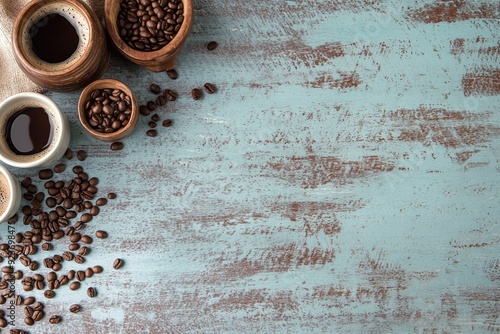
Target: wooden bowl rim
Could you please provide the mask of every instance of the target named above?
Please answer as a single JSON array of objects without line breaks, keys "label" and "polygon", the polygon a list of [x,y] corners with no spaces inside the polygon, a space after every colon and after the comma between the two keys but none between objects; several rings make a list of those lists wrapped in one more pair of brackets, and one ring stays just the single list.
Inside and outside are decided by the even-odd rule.
[{"label": "wooden bowl rim", "polygon": [[191,29],[193,14],[193,5],[192,0],[181,0],[184,5],[184,20],[179,31],[172,40],[159,50],[147,52],[137,50],[130,47],[122,40],[118,33],[116,18],[110,18],[111,13],[110,6],[119,6],[122,2],[119,0],[105,0],[105,17],[106,29],[113,43],[119,51],[131,58],[142,61],[152,61],[169,54],[173,53],[187,38]]},{"label": "wooden bowl rim", "polygon": [[[85,87],[81,92],[78,103],[78,115],[80,122],[86,131],[94,137],[100,140],[109,141],[118,140],[124,138],[122,135],[131,129],[131,127],[135,127],[139,118],[138,105],[137,99],[131,88],[124,83],[116,79],[110,78],[105,78],[94,81]],[[128,124],[117,131],[110,133],[105,133],[97,131],[89,125],[85,114],[85,110],[84,106],[90,93],[96,89],[105,89],[107,88],[114,89],[118,88],[130,96],[131,100],[132,108],[131,116]]]}]

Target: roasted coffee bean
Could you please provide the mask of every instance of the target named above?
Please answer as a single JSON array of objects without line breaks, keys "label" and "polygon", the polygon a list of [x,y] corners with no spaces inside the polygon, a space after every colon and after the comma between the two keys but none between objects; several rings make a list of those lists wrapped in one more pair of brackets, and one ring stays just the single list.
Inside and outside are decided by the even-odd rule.
[{"label": "roasted coffee bean", "polygon": [[0,281],[0,290],[3,290],[8,288],[9,286],[7,281]]},{"label": "roasted coffee bean", "polygon": [[36,281],[43,281],[44,279],[44,277],[40,274],[34,274],[33,279]]},{"label": "roasted coffee bean", "polygon": [[178,78],[178,73],[175,69],[171,69],[166,71],[167,74],[170,79],[175,80]]},{"label": "roasted coffee bean", "polygon": [[68,219],[72,219],[76,217],[77,216],[77,212],[73,210],[70,210],[66,212],[65,217],[66,218]]},{"label": "roasted coffee bean", "polygon": [[[25,307],[24,308],[24,313],[26,317],[31,317],[33,315],[34,311],[32,307],[28,306],[27,306]],[[33,298],[33,302],[31,304],[27,304],[25,305],[30,305],[34,303],[35,301],[34,302],[34,297],[27,297],[29,298]]]},{"label": "roasted coffee bean", "polygon": [[164,127],[168,127],[172,126],[173,122],[171,119],[165,119],[162,123],[162,124]]},{"label": "roasted coffee bean", "polygon": [[47,268],[53,268],[51,267],[55,264],[54,263],[53,259],[49,258],[45,258],[43,261],[44,266]]},{"label": "roasted coffee bean", "polygon": [[74,304],[70,306],[69,311],[72,313],[76,313],[80,312],[81,308],[82,307],[78,304]]},{"label": "roasted coffee bean", "polygon": [[207,49],[210,51],[212,51],[216,49],[218,45],[217,42],[213,41],[209,42],[207,45]]},{"label": "roasted coffee bean", "polygon": [[73,151],[69,148],[67,148],[64,155],[68,160],[72,159],[73,155]]},{"label": "roasted coffee bean", "polygon": [[93,265],[92,269],[94,273],[102,273],[103,271],[103,267],[98,265],[94,266]]},{"label": "roasted coffee bean", "polygon": [[53,197],[47,197],[45,201],[46,205],[50,208],[52,208],[56,206],[56,199]]},{"label": "roasted coffee bean", "polygon": [[113,142],[110,146],[111,150],[119,150],[123,149],[124,146],[122,142]]},{"label": "roasted coffee bean", "polygon": [[152,130],[148,130],[146,133],[147,136],[152,137],[156,137],[157,135],[157,131],[153,129]]},{"label": "roasted coffee bean", "polygon": [[92,277],[94,274],[93,269],[92,271],[92,267],[91,269],[90,267],[86,269],[85,272],[85,277],[88,278]]},{"label": "roasted coffee bean", "polygon": [[32,326],[34,323],[35,322],[33,318],[29,317],[25,317],[24,320],[25,324],[29,326]]},{"label": "roasted coffee bean", "polygon": [[83,150],[78,150],[77,153],[77,159],[80,161],[84,161],[87,157],[87,152]]},{"label": "roasted coffee bean", "polygon": [[36,311],[42,311],[44,308],[44,304],[43,304],[40,302],[35,302],[32,306],[33,310]]},{"label": "roasted coffee bean", "polygon": [[67,275],[62,275],[60,276],[58,282],[59,280],[60,285],[66,285],[69,281],[69,279]]},{"label": "roasted coffee bean", "polygon": [[34,307],[32,308],[35,310],[32,317],[34,321],[40,321],[44,316],[43,308],[38,310]]},{"label": "roasted coffee bean", "polygon": [[83,167],[78,165],[76,167],[75,165],[72,169],[73,173],[78,175],[79,174],[83,172]]},{"label": "roasted coffee bean", "polygon": [[83,214],[80,218],[80,219],[83,223],[87,223],[91,221],[93,217],[88,213]]},{"label": "roasted coffee bean", "polygon": [[76,243],[71,243],[68,247],[69,250],[71,251],[75,251],[79,249],[80,247],[80,245]]},{"label": "roasted coffee bean", "polygon": [[47,290],[44,292],[44,296],[49,299],[53,298],[55,296],[55,292],[52,290]]},{"label": "roasted coffee bean", "polygon": [[41,169],[38,174],[39,178],[43,180],[52,178],[53,175],[53,171],[50,169]]},{"label": "roasted coffee bean", "polygon": [[205,83],[204,86],[205,91],[209,94],[212,94],[216,92],[216,88],[213,84],[209,83]]},{"label": "roasted coffee bean", "polygon": [[[30,184],[27,188],[28,193],[33,194],[35,194],[37,192],[37,188],[34,184]],[[40,172],[45,175],[48,174],[52,174],[52,171],[49,169],[45,170],[41,170]]]},{"label": "roasted coffee bean", "polygon": [[64,251],[62,257],[63,255],[64,260],[67,261],[72,261],[74,258],[74,254],[68,251]]},{"label": "roasted coffee bean", "polygon": [[30,267],[28,268],[32,271],[36,271],[39,267],[39,263],[36,261],[31,261],[31,262],[28,267]]},{"label": "roasted coffee bean", "polygon": [[109,199],[116,199],[117,196],[116,193],[110,192],[110,194],[109,192],[107,196],[108,198]]},{"label": "roasted coffee bean", "polygon": [[100,210],[98,206],[94,206],[89,210],[91,211],[89,213],[93,216],[97,216],[99,214]]},{"label": "roasted coffee bean", "polygon": [[113,264],[113,268],[115,269],[119,269],[123,266],[124,262],[122,259],[117,258],[117,259],[114,260]]},{"label": "roasted coffee bean", "polygon": [[147,109],[150,111],[154,111],[157,107],[156,103],[152,101],[148,101],[146,105]]},{"label": "roasted coffee bean", "polygon": [[27,306],[30,305],[32,305],[36,301],[35,297],[31,296],[30,296],[25,299],[24,298],[23,304]]},{"label": "roasted coffee bean", "polygon": [[96,237],[100,239],[104,239],[108,237],[108,233],[106,231],[98,230],[95,233]]},{"label": "roasted coffee bean", "polygon": [[16,295],[15,300],[15,305],[18,306],[23,305],[23,303],[24,301],[22,296],[20,295]]},{"label": "roasted coffee bean", "polygon": [[29,177],[25,177],[21,182],[21,186],[24,188],[28,188],[32,183],[32,179]]},{"label": "roasted coffee bean", "polygon": [[151,128],[156,128],[157,124],[157,123],[153,121],[149,121],[151,122],[148,122],[148,126]]},{"label": "roasted coffee bean", "polygon": [[83,235],[80,240],[84,243],[86,244],[90,244],[94,241],[93,240],[90,236],[86,235]]},{"label": "roasted coffee bean", "polygon": [[156,99],[156,104],[160,106],[164,106],[167,102],[166,98],[165,97],[160,95]]},{"label": "roasted coffee bean", "polygon": [[132,111],[131,97],[121,90],[117,89],[106,88],[104,89],[97,89],[92,92],[86,102],[85,109],[86,118],[89,125],[96,131],[106,133],[111,133],[117,131],[128,124]]},{"label": "roasted coffee bean", "polygon": [[100,180],[96,177],[93,177],[88,180],[88,181],[91,186],[95,186],[98,185],[99,181]]},{"label": "roasted coffee bean", "polygon": [[74,232],[70,237],[70,241],[73,243],[75,243],[79,241],[80,241],[81,237],[81,234],[77,232]]},{"label": "roasted coffee bean", "polygon": [[37,290],[43,290],[45,287],[45,283],[42,281],[35,281],[34,285]]},{"label": "roasted coffee bean", "polygon": [[169,89],[165,89],[163,93],[163,96],[169,101],[175,101],[177,97],[177,93]]},{"label": "roasted coffee bean", "polygon": [[78,254],[79,255],[75,255],[74,257],[74,261],[79,264],[81,264],[85,262],[85,258],[82,256]]},{"label": "roasted coffee bean", "polygon": [[22,271],[20,270],[16,270],[14,274],[15,279],[18,280],[22,279],[24,275]]},{"label": "roasted coffee bean", "polygon": [[140,114],[145,116],[149,115],[151,111],[145,106],[143,105],[142,104],[139,108],[139,110]]},{"label": "roasted coffee bean", "polygon": [[6,298],[2,295],[0,295],[0,303],[1,305],[5,304],[6,300]]},{"label": "roasted coffee bean", "polygon": [[66,165],[62,163],[58,164],[54,167],[54,172],[59,173],[61,173],[65,171],[66,167]]},{"label": "roasted coffee bean", "polygon": [[93,287],[89,287],[87,290],[87,295],[92,298],[96,296],[97,294],[97,290]]},{"label": "roasted coffee bean", "polygon": [[151,120],[155,122],[158,122],[160,120],[160,116],[157,114],[155,114],[151,116]]},{"label": "roasted coffee bean", "polygon": [[191,94],[193,99],[196,100],[200,100],[202,98],[202,94],[200,89],[194,88],[193,90],[192,88]]},{"label": "roasted coffee bean", "polygon": [[58,271],[62,269],[62,264],[60,263],[56,263],[52,266],[52,270],[54,271]]},{"label": "roasted coffee bean", "polygon": [[62,317],[57,315],[54,315],[50,317],[49,322],[49,323],[53,324],[57,324],[61,322],[62,321]]},{"label": "roasted coffee bean", "polygon": [[79,283],[81,282],[75,281],[71,283],[69,287],[71,290],[75,290],[79,289],[81,284]]},{"label": "roasted coffee bean", "polygon": [[155,94],[159,94],[161,91],[161,89],[159,85],[155,84],[151,84],[149,88],[151,92]]},{"label": "roasted coffee bean", "polygon": [[47,275],[47,281],[53,281],[57,279],[57,275],[56,273],[52,271],[53,272],[49,272]]},{"label": "roasted coffee bean", "polygon": [[59,263],[63,261],[63,259],[61,255],[57,255],[57,254],[52,257],[52,258],[54,262],[55,263]]}]

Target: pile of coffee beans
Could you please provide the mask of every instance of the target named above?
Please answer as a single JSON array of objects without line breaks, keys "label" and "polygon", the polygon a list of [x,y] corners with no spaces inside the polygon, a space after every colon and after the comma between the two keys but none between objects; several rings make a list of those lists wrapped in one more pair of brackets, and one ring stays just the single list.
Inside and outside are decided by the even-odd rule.
[{"label": "pile of coffee beans", "polygon": [[[71,168],[73,176],[62,180],[55,179],[56,175],[66,170],[66,164],[60,163],[52,169],[41,170],[38,174],[43,183],[43,190],[36,185],[30,177],[24,178],[21,183],[24,192],[23,197],[27,203],[21,208],[22,220],[17,214],[7,221],[10,225],[20,221],[28,227],[27,231],[15,233],[12,241],[0,244],[0,262],[7,258],[10,264],[1,267],[0,290],[0,304],[5,304],[9,298],[13,298],[15,306],[23,311],[15,314],[24,314],[24,325],[32,326],[46,317],[43,302],[28,294],[23,295],[16,293],[12,288],[15,281],[19,281],[25,293],[35,290],[43,291],[43,298],[47,300],[57,297],[57,291],[67,284],[70,291],[80,289],[81,282],[103,272],[103,266],[97,265],[84,267],[80,270],[63,271],[65,262],[72,262],[82,265],[87,262],[86,257],[89,253],[93,239],[89,234],[84,232],[110,199],[116,198],[116,193],[110,193],[106,197],[98,197],[98,178],[89,176],[79,164]],[[60,254],[52,252],[54,243],[60,243],[67,239],[68,249]],[[53,314],[48,317],[48,323],[56,325],[63,321],[63,314]],[[0,328],[6,327],[9,323],[5,318],[5,310],[0,309]],[[109,237],[106,231],[98,229],[93,233],[98,240]],[[14,270],[10,263],[18,260],[28,271]],[[90,286],[86,291],[89,298],[97,297],[97,289]],[[34,255],[43,252],[49,252],[40,263],[33,259]],[[116,259],[111,266],[115,269],[121,268],[125,262],[121,259]],[[78,313],[81,308],[79,304],[73,304],[67,310],[72,313]],[[69,159],[74,155],[69,149],[64,155]],[[19,329],[11,329],[11,333],[27,333]]]},{"label": "pile of coffee beans", "polygon": [[132,111],[132,106],[131,97],[119,89],[105,88],[107,89],[97,89],[92,91],[88,99],[85,103],[84,107],[87,123],[94,129],[99,132],[110,133],[117,131],[128,124]]},{"label": "pile of coffee beans", "polygon": [[175,36],[180,29],[184,19],[184,7],[181,0],[123,0],[121,4],[117,19],[117,23],[120,36],[131,48],[141,51],[154,51],[160,49],[169,43]]}]

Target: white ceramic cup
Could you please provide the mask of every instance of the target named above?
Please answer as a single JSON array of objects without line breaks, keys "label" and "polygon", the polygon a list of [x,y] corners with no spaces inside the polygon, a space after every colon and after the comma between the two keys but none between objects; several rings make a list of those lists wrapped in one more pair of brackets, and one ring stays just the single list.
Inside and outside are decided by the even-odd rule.
[{"label": "white ceramic cup", "polygon": [[[46,167],[56,164],[63,156],[69,144],[70,136],[70,130],[69,123],[65,115],[60,109],[54,101],[44,95],[36,93],[19,93],[8,98],[0,104],[0,160],[9,165],[21,168],[29,168],[42,166]],[[10,117],[18,111],[28,106],[43,107],[48,114],[52,128],[52,139],[48,147],[39,153],[31,155],[22,155],[14,153],[9,147],[6,136],[7,124]]]},{"label": "white ceramic cup", "polygon": [[0,223],[6,221],[16,213],[19,208],[21,201],[21,197],[22,191],[19,183],[12,175],[4,166],[0,165]]}]

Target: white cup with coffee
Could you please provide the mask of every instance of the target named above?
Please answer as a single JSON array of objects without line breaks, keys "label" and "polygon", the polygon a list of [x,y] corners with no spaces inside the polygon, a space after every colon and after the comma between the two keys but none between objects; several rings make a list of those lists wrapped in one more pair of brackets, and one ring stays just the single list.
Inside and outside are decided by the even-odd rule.
[{"label": "white cup with coffee", "polygon": [[70,136],[70,128],[67,118],[54,101],[44,95],[36,93],[19,93],[4,100],[0,105],[0,160],[9,165],[21,168],[28,168],[54,165],[62,158],[69,144]]},{"label": "white cup with coffee", "polygon": [[21,199],[21,189],[19,183],[13,176],[4,166],[0,165],[0,223],[4,222],[14,215],[17,211],[20,205]]}]

